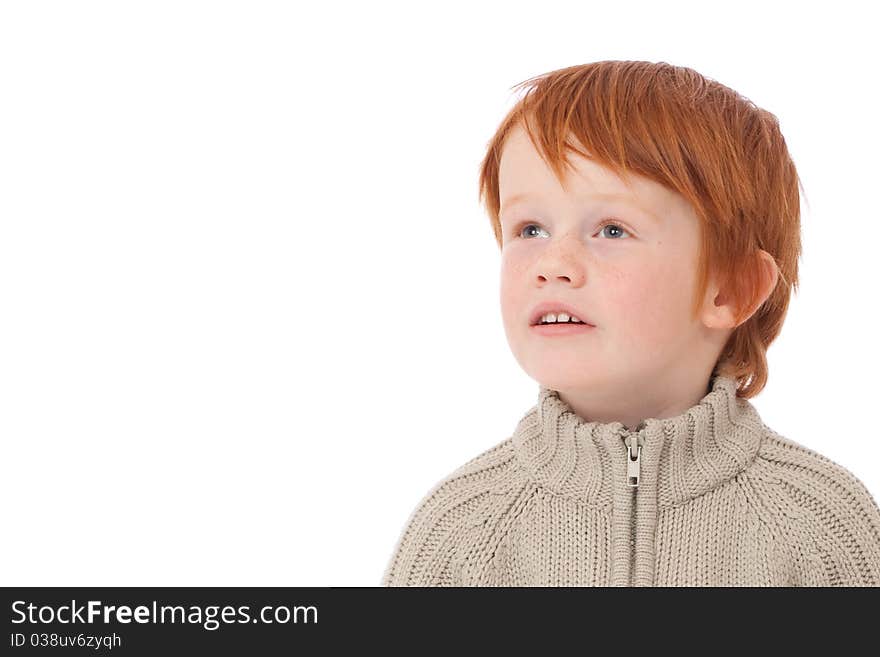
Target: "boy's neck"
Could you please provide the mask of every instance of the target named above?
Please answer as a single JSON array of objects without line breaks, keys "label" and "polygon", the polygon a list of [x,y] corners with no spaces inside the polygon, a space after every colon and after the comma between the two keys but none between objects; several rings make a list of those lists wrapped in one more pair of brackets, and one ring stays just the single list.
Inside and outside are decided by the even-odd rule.
[{"label": "boy's neck", "polygon": [[711,391],[711,376],[705,379],[692,379],[679,382],[660,379],[627,385],[619,389],[605,389],[598,391],[589,388],[572,390],[558,389],[559,397],[578,415],[585,420],[595,422],[608,423],[619,421],[629,430],[634,430],[647,418],[665,419],[679,415],[696,405]]}]

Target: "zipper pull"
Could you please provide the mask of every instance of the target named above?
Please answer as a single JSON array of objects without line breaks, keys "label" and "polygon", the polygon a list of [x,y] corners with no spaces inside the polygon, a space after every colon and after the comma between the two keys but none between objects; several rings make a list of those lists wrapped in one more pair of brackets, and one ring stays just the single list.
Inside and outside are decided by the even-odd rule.
[{"label": "zipper pull", "polygon": [[640,469],[640,459],[641,447],[638,443],[636,434],[625,437],[627,448],[627,472],[628,486],[633,487],[638,487],[639,483]]}]

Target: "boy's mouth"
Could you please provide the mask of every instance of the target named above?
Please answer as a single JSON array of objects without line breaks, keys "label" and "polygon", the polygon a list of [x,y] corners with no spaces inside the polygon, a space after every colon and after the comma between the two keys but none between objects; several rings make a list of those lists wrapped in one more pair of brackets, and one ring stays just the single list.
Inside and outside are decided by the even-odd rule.
[{"label": "boy's mouth", "polygon": [[[580,310],[559,300],[548,300],[537,305],[532,309],[529,320],[530,326],[541,325],[542,318],[544,318],[548,315],[553,315],[553,317],[548,319],[558,320],[563,319],[562,324],[569,324],[577,326],[583,324],[594,327],[596,326],[582,314]],[[546,325],[552,326],[556,324],[548,323]]]},{"label": "boy's mouth", "polygon": [[565,336],[585,334],[594,331],[596,327],[590,324],[582,323],[561,322],[555,323],[535,324],[530,326],[530,330],[538,335],[547,337],[556,336]]}]

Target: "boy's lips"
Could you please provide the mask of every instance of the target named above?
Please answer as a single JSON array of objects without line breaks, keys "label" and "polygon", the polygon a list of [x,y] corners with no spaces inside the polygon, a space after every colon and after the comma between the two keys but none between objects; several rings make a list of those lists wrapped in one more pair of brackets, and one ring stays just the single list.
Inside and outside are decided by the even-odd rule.
[{"label": "boy's lips", "polygon": [[[529,318],[529,326],[533,327],[539,324],[541,317],[549,313],[554,313],[558,314],[560,311],[575,317],[588,326],[595,327],[595,324],[590,321],[581,311],[574,307],[561,301],[551,301],[553,300],[540,303],[533,308]],[[574,324],[569,325],[577,327],[584,325]]]},{"label": "boy's lips", "polygon": [[541,336],[563,336],[584,334],[594,331],[596,327],[588,324],[566,322],[557,324],[538,324],[530,326],[529,330]]}]

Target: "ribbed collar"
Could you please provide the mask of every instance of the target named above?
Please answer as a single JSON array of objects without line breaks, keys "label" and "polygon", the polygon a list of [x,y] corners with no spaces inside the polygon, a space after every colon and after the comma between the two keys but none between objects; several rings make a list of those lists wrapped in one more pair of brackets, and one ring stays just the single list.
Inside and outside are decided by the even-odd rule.
[{"label": "ribbed collar", "polygon": [[615,489],[620,490],[619,474],[626,455],[623,439],[627,434],[639,434],[641,447],[641,479],[650,493],[656,493],[658,506],[668,506],[707,492],[740,473],[754,459],[765,429],[757,410],[745,399],[736,397],[736,379],[716,375],[711,381],[711,390],[694,406],[677,416],[664,419],[648,418],[640,423],[637,431],[630,431],[619,421],[607,423],[587,421],[576,414],[555,390],[540,385],[537,404],[520,420],[512,437],[518,461],[538,484],[558,494],[597,505],[611,504]]}]

